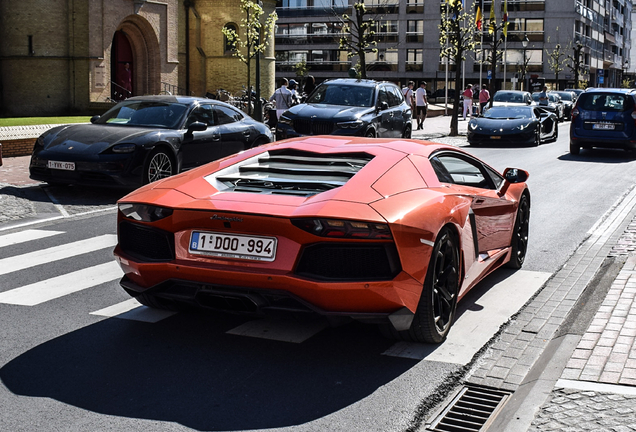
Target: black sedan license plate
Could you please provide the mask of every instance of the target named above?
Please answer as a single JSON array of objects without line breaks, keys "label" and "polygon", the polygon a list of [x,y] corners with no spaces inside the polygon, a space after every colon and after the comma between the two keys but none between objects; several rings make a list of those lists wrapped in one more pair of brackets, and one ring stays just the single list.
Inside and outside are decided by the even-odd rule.
[{"label": "black sedan license plate", "polygon": [[490,139],[496,140],[501,139],[501,136],[490,136]]},{"label": "black sedan license plate", "polygon": [[613,130],[615,129],[615,125],[612,123],[597,123],[593,124],[593,129],[596,130]]},{"label": "black sedan license plate", "polygon": [[66,162],[49,160],[47,163],[47,167],[50,169],[57,169],[61,170],[74,171],[75,169],[75,163],[73,162]]},{"label": "black sedan license plate", "polygon": [[212,232],[206,232],[192,231],[189,249],[191,253],[208,255],[227,258],[233,258],[262,261],[274,261],[276,256],[277,238],[273,237],[253,236]]}]

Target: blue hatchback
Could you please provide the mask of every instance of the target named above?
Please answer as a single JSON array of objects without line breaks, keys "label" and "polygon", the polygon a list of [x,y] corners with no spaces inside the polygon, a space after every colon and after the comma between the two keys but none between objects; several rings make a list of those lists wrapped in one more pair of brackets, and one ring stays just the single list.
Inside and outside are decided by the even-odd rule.
[{"label": "blue hatchback", "polygon": [[613,89],[595,88],[581,93],[572,112],[572,119],[570,129],[570,153],[577,156],[582,148],[619,148],[627,150],[636,149],[636,90],[630,89]]}]

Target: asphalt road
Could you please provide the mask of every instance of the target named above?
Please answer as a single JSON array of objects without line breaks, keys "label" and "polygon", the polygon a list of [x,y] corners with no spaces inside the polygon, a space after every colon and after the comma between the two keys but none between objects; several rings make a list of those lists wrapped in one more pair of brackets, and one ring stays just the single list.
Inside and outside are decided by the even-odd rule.
[{"label": "asphalt road", "polygon": [[[415,344],[404,346],[382,338],[373,327],[354,323],[332,328],[319,321],[251,320],[234,316],[197,313],[160,314],[134,304],[118,285],[119,270],[111,263],[115,218],[114,210],[74,217],[83,201],[68,205],[62,190],[49,190],[66,208],[67,218],[0,232],[0,321],[3,331],[0,345],[0,430],[114,431],[255,430],[286,431],[405,431],[412,422],[418,409],[426,405],[449,384],[478,350],[461,340],[472,332],[482,337],[505,321],[516,310],[495,311],[503,302],[518,306],[553,272],[559,268],[596,223],[635,183],[634,157],[623,152],[607,151],[583,152],[575,158],[568,154],[567,127],[562,123],[559,141],[534,148],[465,148],[498,169],[513,166],[529,170],[532,201],[530,250],[522,272],[498,271],[461,303],[462,312],[447,344],[437,348]],[[114,198],[94,199],[105,209]],[[516,295],[502,301],[514,286]]]}]

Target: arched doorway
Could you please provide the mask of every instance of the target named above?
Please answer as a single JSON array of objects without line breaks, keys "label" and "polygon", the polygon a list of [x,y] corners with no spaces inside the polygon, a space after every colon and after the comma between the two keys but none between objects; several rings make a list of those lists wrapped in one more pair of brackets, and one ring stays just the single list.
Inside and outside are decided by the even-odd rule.
[{"label": "arched doorway", "polygon": [[132,50],[130,43],[127,36],[123,30],[117,30],[113,38],[111,57],[111,98],[115,100],[122,100],[132,96],[134,94],[133,81],[133,76],[134,64]]},{"label": "arched doorway", "polygon": [[125,84],[127,80],[126,63],[129,63],[131,95],[139,95],[158,94],[161,86],[161,65],[160,50],[158,38],[153,28],[147,20],[138,15],[132,15],[127,17],[122,21],[114,35],[111,50],[111,81],[115,84],[111,85],[112,99],[116,99],[114,93],[118,92],[122,93],[122,88],[126,88]]}]

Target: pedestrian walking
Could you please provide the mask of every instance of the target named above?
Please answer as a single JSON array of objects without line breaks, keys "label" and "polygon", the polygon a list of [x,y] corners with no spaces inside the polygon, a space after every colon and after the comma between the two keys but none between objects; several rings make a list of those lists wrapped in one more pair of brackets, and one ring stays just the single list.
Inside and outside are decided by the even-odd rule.
[{"label": "pedestrian walking", "polygon": [[413,113],[417,113],[416,112],[415,91],[413,89],[415,84],[413,81],[409,81],[407,87],[404,87],[402,90],[406,102],[411,108]]},{"label": "pedestrian walking", "polygon": [[469,120],[472,115],[473,94],[472,84],[468,84],[466,88],[463,93],[463,119],[465,122],[467,113],[468,113]]},{"label": "pedestrian walking", "polygon": [[423,123],[426,118],[427,114],[428,104],[426,88],[427,84],[425,81],[421,81],[420,86],[415,92],[417,115],[417,129],[419,130],[423,129]]},{"label": "pedestrian walking", "polygon": [[479,96],[480,114],[483,115],[486,104],[488,103],[490,99],[490,95],[486,84],[482,84],[482,87]]},{"label": "pedestrian walking", "polygon": [[286,78],[282,78],[280,88],[276,90],[269,100],[275,102],[276,106],[276,114],[278,118],[288,109],[293,105],[293,96],[292,92],[288,88],[288,81]]}]

